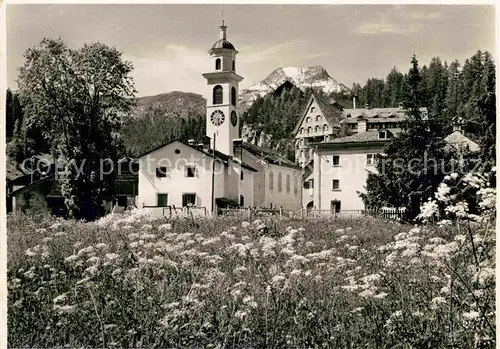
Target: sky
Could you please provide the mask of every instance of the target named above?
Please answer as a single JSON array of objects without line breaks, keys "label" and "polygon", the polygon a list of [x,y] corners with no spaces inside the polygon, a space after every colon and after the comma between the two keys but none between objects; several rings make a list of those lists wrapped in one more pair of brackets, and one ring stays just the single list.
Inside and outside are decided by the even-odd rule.
[{"label": "sky", "polygon": [[443,60],[451,61],[457,59],[462,63],[479,50],[489,50],[496,58],[495,35],[495,8],[491,5],[240,5],[214,4],[207,5],[137,4],[97,4],[87,5],[65,4],[8,4],[7,9],[7,84],[12,90],[17,88],[16,81],[19,67],[23,64],[23,53],[29,48],[37,44],[45,37],[62,39],[70,48],[79,48],[85,43],[98,41],[123,51],[123,57],[134,64],[133,76],[138,97],[176,91],[206,94],[206,83],[201,74],[213,70],[207,51],[219,37],[219,27],[223,15],[227,28],[227,37],[239,52],[237,56],[237,73],[244,77],[239,88],[246,88],[263,79],[278,67],[294,66],[298,67],[323,66],[333,78],[349,87],[356,81],[363,85],[370,77],[385,78],[393,66],[404,73],[409,70],[411,56],[415,54],[421,64],[428,64],[432,57],[438,56]]}]

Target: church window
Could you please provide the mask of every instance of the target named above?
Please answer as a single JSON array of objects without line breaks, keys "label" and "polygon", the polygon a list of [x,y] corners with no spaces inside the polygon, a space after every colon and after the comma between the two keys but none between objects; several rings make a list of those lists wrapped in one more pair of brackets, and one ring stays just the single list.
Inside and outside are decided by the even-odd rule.
[{"label": "church window", "polygon": [[236,88],[233,86],[231,89],[231,104],[234,106],[236,106],[236,98],[237,100]]},{"label": "church window", "polygon": [[242,195],[240,195],[240,206],[244,206],[244,196]]},{"label": "church window", "polygon": [[185,177],[192,178],[194,178],[196,173],[196,167],[192,165],[188,166],[186,166],[186,168]]},{"label": "church window", "polygon": [[222,104],[223,102],[223,87],[219,85],[216,85],[213,89],[213,104]]},{"label": "church window", "polygon": [[163,178],[167,177],[168,168],[166,167],[158,166],[156,169],[156,177],[159,178]]},{"label": "church window", "polygon": [[286,191],[288,195],[290,192],[290,174],[287,174],[286,177]]},{"label": "church window", "polygon": [[215,63],[216,65],[216,70],[220,70],[221,68],[221,59],[219,58],[217,58]]},{"label": "church window", "polygon": [[274,185],[273,180],[274,182],[273,174],[272,170],[270,173],[269,171],[269,189],[272,190],[274,189]]},{"label": "church window", "polygon": [[281,192],[282,190],[282,177],[281,173],[278,173],[278,179],[277,177],[278,185],[278,192]]},{"label": "church window", "polygon": [[235,71],[235,60],[233,60],[232,63],[232,70]]}]

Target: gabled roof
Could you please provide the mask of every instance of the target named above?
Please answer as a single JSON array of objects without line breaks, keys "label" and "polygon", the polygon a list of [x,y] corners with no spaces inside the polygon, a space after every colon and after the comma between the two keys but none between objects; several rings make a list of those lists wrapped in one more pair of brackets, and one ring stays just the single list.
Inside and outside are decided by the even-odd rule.
[{"label": "gabled roof", "polygon": [[13,185],[13,186],[17,186],[21,185],[26,186],[39,181],[40,180],[50,176],[53,176],[56,171],[56,167],[55,163],[50,165],[39,169],[41,170],[36,170],[31,174],[26,174],[12,179],[9,183]]},{"label": "gabled roof", "polygon": [[300,128],[303,122],[305,117],[308,112],[313,100],[317,100],[316,101],[321,112],[331,127],[339,126],[339,121],[341,120],[342,108],[337,102],[334,102],[333,105],[324,97],[320,95],[313,92],[311,95],[309,100],[302,112],[300,117],[292,133],[294,135],[296,135]]},{"label": "gabled roof", "polygon": [[[407,119],[407,110],[400,108],[357,108],[355,109],[344,109],[342,112],[342,123],[346,123],[357,122],[357,118],[365,119],[370,122],[377,122],[398,121],[402,120]],[[427,108],[423,107],[419,109],[422,115],[422,119],[426,120],[427,114]]]},{"label": "gabled roof", "polygon": [[457,130],[452,133],[444,138],[445,142],[450,146],[457,148],[460,150],[468,150],[472,152],[477,152],[480,150],[480,146],[478,144],[467,137],[461,132]]},{"label": "gabled roof", "polygon": [[[211,149],[207,149],[200,147],[194,146],[177,139],[174,140],[159,146],[140,155],[138,158],[140,158],[169,145],[175,142],[178,142],[186,146],[206,155],[210,157],[214,156],[223,162],[227,166],[231,158],[232,161],[232,157],[216,150],[215,152]],[[258,170],[242,162],[242,166],[254,172],[258,172]]]},{"label": "gabled roof", "polygon": [[261,147],[249,143],[243,142],[242,147],[254,155],[269,163],[273,164],[287,167],[295,169],[302,169],[293,162],[287,159],[277,152],[269,148]]}]

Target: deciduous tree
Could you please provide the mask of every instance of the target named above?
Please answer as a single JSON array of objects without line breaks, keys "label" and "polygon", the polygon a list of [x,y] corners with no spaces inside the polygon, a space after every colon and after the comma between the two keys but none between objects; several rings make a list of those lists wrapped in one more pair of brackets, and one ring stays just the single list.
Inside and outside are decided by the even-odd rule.
[{"label": "deciduous tree", "polygon": [[57,178],[71,216],[78,218],[93,218],[101,205],[103,196],[111,187],[113,180],[112,176],[103,176],[103,171],[109,170],[109,165],[101,167],[102,159],[109,159],[116,164],[117,152],[117,135],[120,129],[122,116],[130,111],[135,91],[131,73],[133,68],[131,63],[123,60],[121,52],[116,49],[100,43],[85,44],[81,49],[69,49],[62,40],[44,39],[38,44],[25,52],[25,63],[20,69],[18,84],[27,127],[31,128],[36,127],[52,145],[52,150],[59,162],[60,169]]}]

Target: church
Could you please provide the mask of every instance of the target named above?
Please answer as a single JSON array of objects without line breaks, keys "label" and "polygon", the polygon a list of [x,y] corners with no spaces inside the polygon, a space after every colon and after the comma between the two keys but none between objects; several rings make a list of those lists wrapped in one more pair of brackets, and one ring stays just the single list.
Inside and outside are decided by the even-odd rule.
[{"label": "church", "polygon": [[203,215],[209,215],[225,207],[248,207],[271,208],[287,210],[300,210],[302,201],[302,168],[293,162],[289,161],[273,150],[244,142],[240,137],[240,112],[238,100],[238,85],[243,79],[236,71],[236,56],[238,52],[231,42],[227,40],[227,28],[223,21],[220,27],[220,37],[208,51],[213,70],[201,75],[207,80],[206,133],[203,142],[197,144],[193,141],[184,142],[175,140],[142,154],[139,158],[139,166],[137,207],[150,211],[153,215],[167,215],[188,210]]}]

